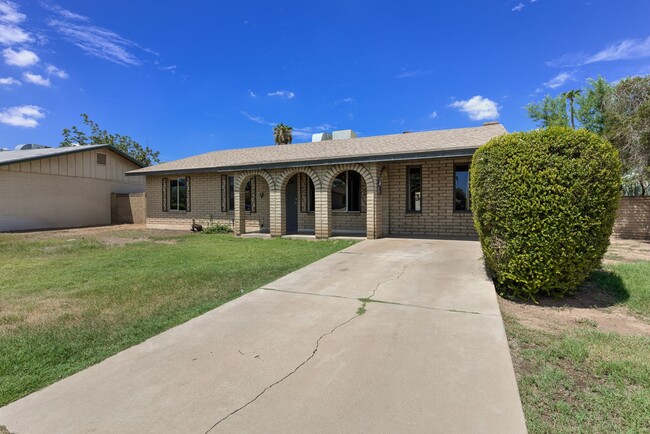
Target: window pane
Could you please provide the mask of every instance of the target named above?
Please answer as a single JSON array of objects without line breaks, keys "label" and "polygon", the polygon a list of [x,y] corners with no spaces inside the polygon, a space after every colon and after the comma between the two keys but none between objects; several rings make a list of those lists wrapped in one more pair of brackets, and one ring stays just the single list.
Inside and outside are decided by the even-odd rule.
[{"label": "window pane", "polygon": [[187,210],[187,201],[186,182],[185,178],[181,178],[177,180],[178,186],[178,210],[183,211]]},{"label": "window pane", "polygon": [[454,211],[470,211],[469,190],[469,167],[466,165],[455,167],[454,188]]},{"label": "window pane", "polygon": [[359,173],[352,171],[348,171],[348,211],[360,211],[360,197],[361,177]]},{"label": "window pane", "polygon": [[170,210],[178,210],[178,180],[174,179],[170,180]]},{"label": "window pane", "polygon": [[249,212],[251,211],[251,184],[252,180],[249,180],[246,185],[245,190],[245,210]]},{"label": "window pane", "polygon": [[308,177],[308,211],[311,212],[315,212],[315,187],[312,179]]},{"label": "window pane", "polygon": [[228,178],[229,186],[228,184],[229,198],[229,205],[228,210],[232,212],[235,208],[234,180],[234,176],[229,176]]},{"label": "window pane", "polygon": [[422,200],[421,183],[422,185],[421,176],[421,167],[413,167],[408,169],[407,174],[407,178],[408,200],[407,209],[410,211],[420,212],[422,209]]},{"label": "window pane", "polygon": [[333,183],[332,188],[331,196],[332,206],[332,210],[346,210],[347,172],[343,172],[337,176]]}]

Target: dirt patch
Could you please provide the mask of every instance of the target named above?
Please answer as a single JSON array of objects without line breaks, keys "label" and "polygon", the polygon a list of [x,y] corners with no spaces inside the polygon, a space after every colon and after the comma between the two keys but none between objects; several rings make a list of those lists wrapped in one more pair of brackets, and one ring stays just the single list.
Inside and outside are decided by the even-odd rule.
[{"label": "dirt patch", "polygon": [[[623,335],[634,336],[650,336],[650,324],[630,313],[627,308],[618,306],[605,308],[589,307],[589,299],[582,301],[560,306],[542,305],[535,305],[531,303],[518,302],[509,300],[499,297],[499,303],[503,313],[515,317],[520,324],[535,329],[559,332],[578,326],[587,326],[603,332],[615,332]],[[573,307],[583,303],[586,307]],[[579,295],[572,298],[580,299]]]},{"label": "dirt patch", "polygon": [[129,244],[145,242],[151,241],[151,239],[142,237],[131,238],[121,237],[102,237],[98,239],[103,243],[109,246],[123,246]]},{"label": "dirt patch", "polygon": [[606,264],[612,264],[625,262],[646,261],[650,261],[650,241],[638,240],[631,240],[612,238],[610,241],[610,245],[603,262]]}]

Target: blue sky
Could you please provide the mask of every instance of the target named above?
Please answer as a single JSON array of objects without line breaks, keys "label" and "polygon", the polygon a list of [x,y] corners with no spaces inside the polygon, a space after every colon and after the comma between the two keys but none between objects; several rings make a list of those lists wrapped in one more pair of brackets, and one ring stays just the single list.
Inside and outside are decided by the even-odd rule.
[{"label": "blue sky", "polygon": [[294,142],[308,141],[312,132],[351,128],[363,136],[478,125],[496,118],[511,131],[532,129],[522,106],[546,94],[582,86],[586,78],[601,75],[612,81],[626,76],[650,74],[650,0],[605,1],[601,0],[402,1],[398,2],[340,0],[324,2],[288,1],[70,1],[0,1],[0,146],[11,147],[23,142],[58,146],[62,128],[81,124],[79,113],[86,112],[105,129],[127,135],[160,151],[164,161],[213,150],[272,144],[272,124],[282,122],[295,127]]}]

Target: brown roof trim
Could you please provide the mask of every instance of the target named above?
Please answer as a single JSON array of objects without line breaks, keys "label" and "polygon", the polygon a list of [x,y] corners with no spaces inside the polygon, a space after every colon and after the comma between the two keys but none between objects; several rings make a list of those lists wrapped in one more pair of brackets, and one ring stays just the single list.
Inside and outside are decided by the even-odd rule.
[{"label": "brown roof trim", "polygon": [[280,169],[293,167],[314,166],[355,163],[383,162],[404,161],[433,158],[471,157],[478,148],[474,147],[471,148],[464,148],[430,151],[372,155],[367,156],[347,157],[327,159],[307,160],[303,160],[274,163],[262,163],[246,165],[232,166],[204,167],[200,168],[165,170],[156,171],[152,170],[143,173],[139,173],[125,172],[126,176],[142,176],[184,173],[201,173],[230,172],[257,169]]}]

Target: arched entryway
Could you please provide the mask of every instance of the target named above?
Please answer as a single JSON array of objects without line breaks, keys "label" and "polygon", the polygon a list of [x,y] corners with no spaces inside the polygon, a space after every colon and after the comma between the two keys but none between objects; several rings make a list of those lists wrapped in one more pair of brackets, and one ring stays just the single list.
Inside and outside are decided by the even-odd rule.
[{"label": "arched entryway", "polygon": [[235,199],[236,204],[235,221],[235,232],[239,235],[246,233],[270,233],[271,221],[270,204],[271,198],[272,178],[265,173],[245,172],[240,175],[235,181]]},{"label": "arched entryway", "polygon": [[330,191],[331,231],[333,236],[340,235],[366,236],[367,220],[367,183],[362,174],[357,171],[352,169],[341,171],[332,177],[330,184]]},{"label": "arched entryway", "polygon": [[282,231],[283,234],[295,234],[314,235],[316,224],[316,187],[320,184],[317,176],[313,171],[303,168],[288,171],[283,174],[281,186],[281,208],[283,212]]}]

